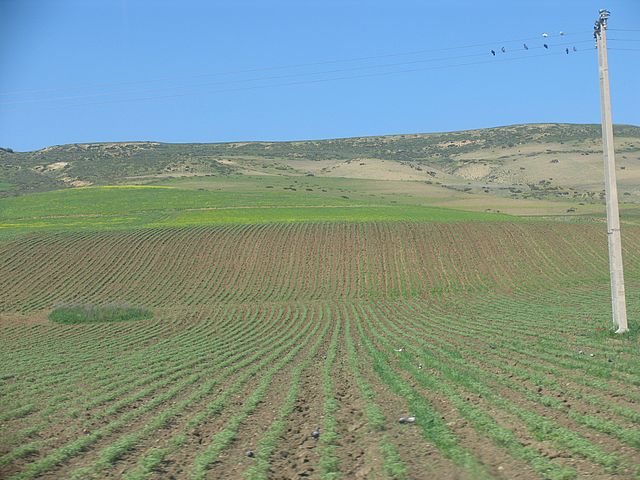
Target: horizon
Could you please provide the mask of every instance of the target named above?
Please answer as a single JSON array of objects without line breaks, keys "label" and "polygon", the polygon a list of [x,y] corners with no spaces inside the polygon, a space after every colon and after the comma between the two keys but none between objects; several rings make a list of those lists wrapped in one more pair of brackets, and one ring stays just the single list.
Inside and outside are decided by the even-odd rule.
[{"label": "horizon", "polygon": [[[191,142],[186,141],[168,142],[151,139],[139,140],[129,139],[109,141],[88,141],[69,143],[47,145],[34,150],[19,150],[0,145],[0,149],[10,149],[15,153],[31,153],[55,147],[62,147],[72,145],[88,145],[137,143],[141,144],[148,143],[152,143],[172,145],[214,145],[240,143],[289,143],[342,140],[361,138],[366,138],[389,137],[411,135],[435,135],[451,133],[460,133],[513,127],[526,126],[561,125],[570,126],[576,125],[585,126],[600,126],[600,123],[577,123],[555,122],[541,122],[537,123],[518,123],[506,125],[499,125],[490,127],[472,128],[461,130],[448,130],[424,132],[399,132],[395,133],[337,137],[317,138],[308,138],[284,140],[271,140],[267,139],[247,140],[242,140]],[[627,127],[640,128],[640,125],[631,124],[615,123],[613,128],[620,127]]]}]

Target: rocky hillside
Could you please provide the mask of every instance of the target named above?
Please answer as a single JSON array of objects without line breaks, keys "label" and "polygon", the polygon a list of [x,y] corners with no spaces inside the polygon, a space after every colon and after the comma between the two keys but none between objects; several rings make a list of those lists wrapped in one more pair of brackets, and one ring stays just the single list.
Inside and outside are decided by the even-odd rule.
[{"label": "rocky hillside", "polygon": [[[294,142],[256,142],[197,144],[169,144],[154,142],[101,143],[54,146],[31,152],[13,152],[9,149],[0,149],[0,195],[5,196],[37,191],[95,185],[150,182],[160,177],[206,175],[306,175],[426,181],[464,190],[507,190],[513,195],[534,195],[541,191],[556,191],[563,195],[600,196],[602,188],[602,172],[601,133],[599,125],[553,124],[534,124],[445,133],[397,135]],[[619,125],[615,127],[617,163],[621,193],[632,199],[640,196],[640,127]]]}]

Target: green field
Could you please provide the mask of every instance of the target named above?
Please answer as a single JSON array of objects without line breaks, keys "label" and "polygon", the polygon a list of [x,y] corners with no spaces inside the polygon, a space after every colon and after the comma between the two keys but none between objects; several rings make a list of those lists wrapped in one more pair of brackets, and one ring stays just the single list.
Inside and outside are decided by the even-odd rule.
[{"label": "green field", "polygon": [[[572,198],[538,200],[456,190],[425,181],[286,175],[252,175],[224,171],[225,175],[149,178],[142,184],[63,188],[0,198],[0,478],[153,479],[379,478],[384,479],[640,478],[640,210],[631,202],[622,208],[623,243],[630,331],[623,336],[613,334],[603,204]],[[256,144],[238,148],[255,155]],[[153,156],[144,156],[146,168],[151,168]]]},{"label": "green field", "polygon": [[420,199],[397,195],[364,193],[366,185],[359,185],[357,181],[339,181],[303,182],[296,179],[285,181],[279,179],[266,182],[260,177],[251,182],[244,178],[228,180],[225,191],[214,190],[216,183],[210,182],[209,188],[179,188],[175,186],[106,186],[52,191],[2,199],[0,214],[0,236],[5,238],[33,231],[61,231],[79,229],[125,229],[137,227],[153,227],[239,223],[266,223],[324,221],[462,221],[483,220],[502,221],[515,218],[499,213],[470,212],[458,209],[449,209],[420,204]]}]

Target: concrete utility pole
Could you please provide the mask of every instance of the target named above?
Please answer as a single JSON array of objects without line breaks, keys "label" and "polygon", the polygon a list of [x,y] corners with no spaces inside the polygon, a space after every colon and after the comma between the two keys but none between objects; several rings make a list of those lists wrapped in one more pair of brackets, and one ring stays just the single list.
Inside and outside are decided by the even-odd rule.
[{"label": "concrete utility pole", "polygon": [[607,57],[606,36],[607,20],[610,14],[608,10],[600,10],[598,18],[595,23],[594,32],[598,54],[601,106],[602,130],[604,161],[608,242],[613,318],[614,323],[617,327],[616,333],[624,333],[628,331],[626,308],[619,215],[617,188],[615,172],[615,163],[612,120]]}]

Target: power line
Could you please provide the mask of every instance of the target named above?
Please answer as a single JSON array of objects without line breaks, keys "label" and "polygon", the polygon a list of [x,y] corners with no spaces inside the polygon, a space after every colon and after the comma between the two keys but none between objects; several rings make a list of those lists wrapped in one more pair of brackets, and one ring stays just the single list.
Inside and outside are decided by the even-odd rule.
[{"label": "power line", "polygon": [[[386,68],[435,62],[446,61],[478,57],[486,57],[488,52],[480,53],[415,60],[407,62],[401,62],[360,66],[341,69],[337,69],[320,71],[289,74],[214,82],[210,82],[186,86],[189,88],[197,88],[221,85],[231,85],[245,83],[274,80],[341,73],[380,68]],[[37,103],[66,101],[73,100],[95,99],[130,93],[135,94],[139,92],[104,92],[95,94],[39,99],[31,99],[0,103],[0,106],[10,106]],[[591,40],[560,43],[551,45],[551,47],[562,47],[587,43],[591,43]],[[535,46],[527,47],[528,50],[539,50],[546,49],[549,47]],[[162,92],[174,87],[165,87],[154,91]],[[521,52],[525,50],[521,48],[517,50],[508,50],[509,53],[516,51]],[[147,90],[139,93],[148,93],[151,91]],[[536,55],[527,55],[535,59]],[[172,98],[170,96],[157,98]]]},{"label": "power line", "polygon": [[[175,80],[234,75],[250,73],[308,67],[379,59],[450,51],[455,50],[494,46],[497,45],[506,45],[518,42],[523,42],[539,40],[540,36],[524,38],[505,40],[433,49],[426,49],[404,52],[399,52],[381,55],[357,57],[346,59],[338,59],[316,62],[254,68],[234,71],[205,73],[190,76],[172,77],[158,77],[154,78],[128,82],[121,82],[98,84],[92,86],[99,88],[107,88],[115,86],[121,86],[136,85],[159,82],[169,80]],[[6,96],[58,92],[73,89],[84,88],[81,86],[70,86],[64,88],[17,91],[0,93],[0,97]],[[578,35],[584,35],[590,31],[582,31],[580,32],[572,32],[553,35],[548,35],[548,38],[559,38]]]},{"label": "power line", "polygon": [[[192,85],[189,85],[190,88],[220,85],[225,85],[270,80],[274,80],[299,77],[304,76],[328,74],[375,68],[399,66],[421,63],[463,58],[486,56],[486,53],[463,55],[455,57],[443,57],[431,59],[418,60],[407,62],[400,62],[388,64],[381,64],[330,70],[289,74],[272,76],[250,78],[216,82],[210,82]],[[12,102],[0,103],[0,105],[4,106],[20,104],[57,101],[66,100],[77,100],[86,99],[116,95],[124,92],[107,92],[98,94],[42,99],[36,99]],[[166,87],[155,91],[165,91],[169,88]],[[146,91],[151,92],[155,90]]]},{"label": "power line", "polygon": [[[278,84],[261,85],[215,90],[202,93],[211,94],[224,93],[282,87],[324,83],[336,81],[385,76],[406,73],[410,73],[480,65],[500,63],[552,56],[565,56],[565,51],[554,53],[552,52],[535,55],[530,55],[515,57],[508,57],[483,61],[462,63],[458,64],[436,66],[432,67],[408,69],[338,77],[282,83]],[[126,99],[114,99],[107,101],[85,103],[81,103],[58,106],[43,107],[46,109],[50,109],[104,105],[116,103],[124,103],[164,99],[179,98],[189,96],[195,94],[192,92],[184,92],[175,94],[132,98]],[[587,49],[571,53],[578,54],[588,53]]]}]

